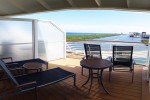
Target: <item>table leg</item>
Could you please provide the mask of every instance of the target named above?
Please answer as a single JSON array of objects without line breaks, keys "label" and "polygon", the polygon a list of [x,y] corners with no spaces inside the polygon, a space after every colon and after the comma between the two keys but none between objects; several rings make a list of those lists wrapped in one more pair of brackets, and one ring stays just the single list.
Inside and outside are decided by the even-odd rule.
[{"label": "table leg", "polygon": [[21,68],[21,74],[25,74],[25,68]]},{"label": "table leg", "polygon": [[38,73],[39,71],[39,69],[35,69],[37,70]]},{"label": "table leg", "polygon": [[42,68],[40,68],[40,73],[42,70]]},{"label": "table leg", "polygon": [[89,92],[90,91],[92,86],[93,80],[93,71],[94,70],[90,69],[90,77],[91,81],[90,86]]},{"label": "table leg", "polygon": [[91,69],[89,69],[89,73],[87,81],[82,85],[82,86],[86,85],[89,81],[91,76]]},{"label": "table leg", "polygon": [[76,87],[76,75],[73,76],[74,80],[74,87]]},{"label": "table leg", "polygon": [[36,69],[38,71],[36,72],[41,72],[42,70],[42,68]]},{"label": "table leg", "polygon": [[28,74],[28,69],[25,69],[25,73]]},{"label": "table leg", "polygon": [[102,87],[107,94],[110,94],[105,88],[103,84],[102,77],[103,73],[103,69],[101,69],[100,76],[99,74],[98,81],[100,85],[101,83]]}]

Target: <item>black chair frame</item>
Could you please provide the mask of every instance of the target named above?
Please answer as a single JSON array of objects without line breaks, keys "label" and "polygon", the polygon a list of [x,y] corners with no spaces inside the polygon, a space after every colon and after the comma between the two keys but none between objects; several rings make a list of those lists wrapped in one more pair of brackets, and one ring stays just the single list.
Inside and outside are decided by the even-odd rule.
[{"label": "black chair frame", "polygon": [[[134,66],[135,62],[132,56],[133,56],[133,46],[113,46],[113,54],[112,52],[113,56],[111,59],[111,60],[113,64],[112,68],[110,68],[110,71],[113,71],[111,70],[116,71],[123,71],[124,69],[123,68],[129,68],[129,72],[133,73],[132,74],[132,82],[133,84],[134,72]],[[118,68],[122,68],[121,70],[119,69],[115,69]],[[125,57],[128,55],[128,58]],[[121,56],[122,57],[119,56],[120,54]]]},{"label": "black chair frame", "polygon": [[36,99],[38,99],[38,97],[37,88],[38,88],[49,85],[53,84],[66,79],[70,77],[73,77],[74,81],[74,86],[76,86],[76,74],[73,73],[62,69],[58,67],[59,68],[55,68],[44,71],[39,72],[30,74],[23,75],[15,77],[14,77],[10,71],[6,66],[4,62],[0,59],[0,66],[1,68],[5,73],[11,81],[15,86],[16,89],[18,89],[17,92],[14,92],[10,94],[7,94],[7,93],[1,96],[0,95],[0,99],[2,99],[6,97],[7,97],[20,93],[30,90],[35,90]]},{"label": "black chair frame", "polygon": [[[97,44],[84,44],[85,56],[81,59],[89,59],[94,58],[98,58],[102,59],[101,48],[101,46]],[[82,66],[81,73],[83,76],[83,68]],[[96,56],[95,57],[95,55],[96,55]]]}]

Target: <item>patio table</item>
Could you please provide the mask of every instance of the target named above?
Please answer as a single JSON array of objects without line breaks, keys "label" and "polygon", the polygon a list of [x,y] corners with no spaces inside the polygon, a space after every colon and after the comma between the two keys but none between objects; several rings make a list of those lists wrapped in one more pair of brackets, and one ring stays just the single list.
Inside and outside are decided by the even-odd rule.
[{"label": "patio table", "polygon": [[29,70],[36,70],[37,72],[42,71],[42,64],[38,62],[28,62],[24,64],[23,67],[25,68],[26,72],[27,74]]},{"label": "patio table", "polygon": [[[91,90],[93,79],[94,78],[97,78],[100,85],[101,83],[102,87],[107,94],[109,94],[109,93],[106,89],[103,84],[102,76],[103,74],[103,70],[107,68],[112,67],[112,63],[109,61],[105,59],[93,58],[90,59],[84,59],[80,61],[80,65],[85,68],[89,70],[89,73],[88,78],[84,84],[82,86],[86,85],[89,81],[90,80],[91,80],[90,87],[89,91],[90,90]],[[95,73],[92,71],[96,70],[96,73]],[[96,77],[95,76],[96,74]]]}]

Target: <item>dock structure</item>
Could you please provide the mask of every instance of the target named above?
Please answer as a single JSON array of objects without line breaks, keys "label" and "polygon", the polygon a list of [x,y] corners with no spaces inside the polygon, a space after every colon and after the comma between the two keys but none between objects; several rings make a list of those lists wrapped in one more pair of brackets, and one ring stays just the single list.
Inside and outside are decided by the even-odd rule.
[{"label": "dock structure", "polygon": [[137,32],[129,32],[129,36],[132,37],[137,37],[135,38],[140,37],[141,37],[141,33]]}]

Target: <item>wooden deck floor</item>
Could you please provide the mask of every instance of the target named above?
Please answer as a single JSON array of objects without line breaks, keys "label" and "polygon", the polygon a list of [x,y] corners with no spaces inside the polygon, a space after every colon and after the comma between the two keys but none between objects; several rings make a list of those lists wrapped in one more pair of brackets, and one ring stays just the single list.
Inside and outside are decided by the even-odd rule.
[{"label": "wooden deck floor", "polygon": [[[89,85],[88,83],[85,87],[80,86],[86,81],[87,77],[87,71],[85,68],[84,72],[84,76],[81,75],[81,67],[79,66],[63,66],[52,64],[50,64],[49,68],[60,67],[69,71],[76,73],[77,77],[76,76],[77,82],[76,80],[77,88],[74,88],[73,85],[73,80],[74,79],[70,78],[64,81],[51,85],[38,89],[39,99],[40,100],[141,100],[142,84],[142,66],[138,65],[135,66],[135,72],[133,85],[131,82],[131,73],[127,72],[112,72],[111,81],[110,83],[108,80],[108,70],[104,71],[103,80],[104,80],[104,84],[106,88],[110,93],[110,95],[106,94],[101,87],[102,86],[98,84],[97,79],[94,79],[94,80],[91,91],[90,92],[88,91]],[[31,100],[35,99],[34,92],[35,91],[30,91],[19,95],[8,98],[6,99],[11,100]],[[0,81],[0,90],[1,92],[5,90],[10,87],[10,85],[9,81]]]}]

